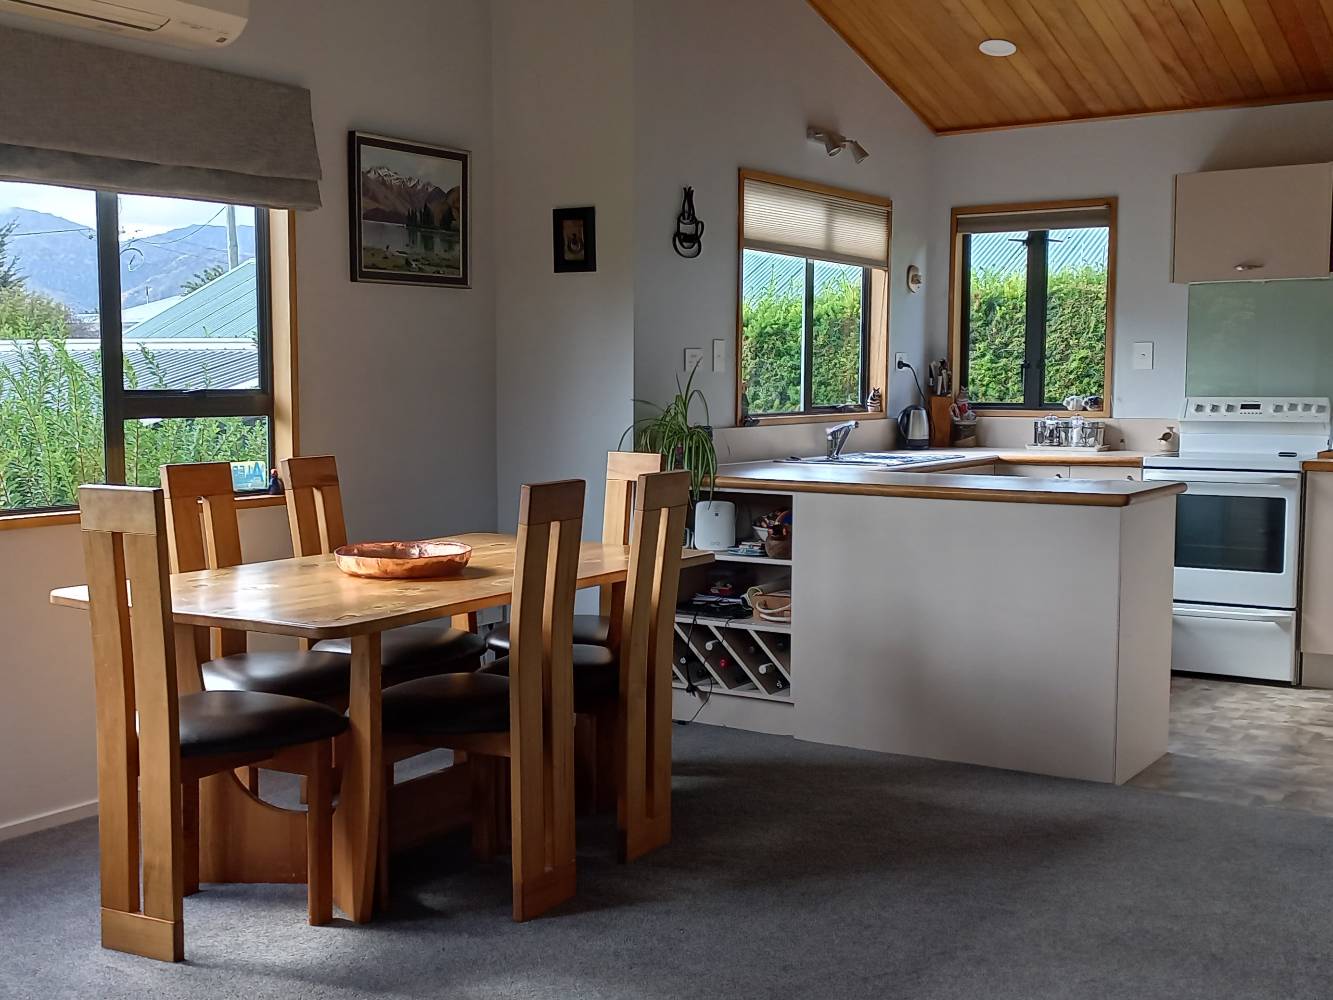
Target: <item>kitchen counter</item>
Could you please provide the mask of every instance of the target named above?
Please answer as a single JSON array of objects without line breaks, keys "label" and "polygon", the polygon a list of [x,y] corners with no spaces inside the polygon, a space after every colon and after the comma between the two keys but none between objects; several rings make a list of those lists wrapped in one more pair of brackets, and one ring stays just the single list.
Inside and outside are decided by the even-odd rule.
[{"label": "kitchen counter", "polygon": [[[1138,454],[976,450],[966,456],[891,472],[862,467],[764,461],[722,466],[718,489],[781,495],[792,510],[790,693],[780,730],[809,741],[1103,782],[1125,782],[1166,752],[1169,712],[1175,507],[1182,483],[1003,475],[1004,465],[1131,465],[1142,461]],[[727,724],[746,726],[754,700],[713,698],[737,707]],[[690,696],[678,691],[678,716],[692,718],[699,708]]]},{"label": "kitchen counter", "polygon": [[1320,453],[1317,459],[1305,461],[1302,465],[1303,471],[1307,472],[1318,473],[1333,472],[1333,451],[1326,451]]},{"label": "kitchen counter", "polygon": [[[1184,492],[1183,484],[1104,480],[1046,479],[998,475],[967,475],[967,467],[1015,461],[1005,456],[1021,454],[1023,464],[1035,464],[1029,453],[981,452],[962,461],[949,460],[912,466],[910,471],[885,471],[861,466],[812,463],[757,462],[720,466],[716,482],[716,488],[952,500],[1115,507]],[[1071,455],[1062,452],[1056,460],[1061,465],[1073,464]],[[1099,453],[1094,464],[1107,466],[1109,453]],[[1049,461],[1054,457],[1039,453],[1042,460]],[[1078,454],[1079,459],[1093,456]]]}]

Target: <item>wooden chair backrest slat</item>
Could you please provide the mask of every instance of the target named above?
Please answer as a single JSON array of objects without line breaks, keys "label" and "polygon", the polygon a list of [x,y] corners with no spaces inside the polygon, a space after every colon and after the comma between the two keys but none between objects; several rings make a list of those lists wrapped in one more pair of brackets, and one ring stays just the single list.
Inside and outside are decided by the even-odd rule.
[{"label": "wooden chair backrest slat", "polygon": [[[662,455],[654,453],[632,452],[608,452],[602,539],[607,544],[628,545],[630,540],[630,529],[635,502],[635,494],[639,476],[659,472],[662,466]],[[609,616],[613,611],[616,589],[609,585],[601,588],[600,615]]]},{"label": "wooden chair backrest slat", "polygon": [[182,851],[178,850],[181,787],[178,694],[170,588],[170,561],[163,492],[155,489],[108,486],[84,486],[79,489],[80,521],[89,591],[98,725],[99,829],[102,845],[102,906],[133,912],[140,908],[139,859],[142,845],[142,909],[145,916],[180,921],[184,871]]},{"label": "wooden chair backrest slat", "polygon": [[298,556],[328,554],[347,543],[347,534],[336,463],[334,456],[311,456],[283,459],[280,464],[294,554]]},{"label": "wooden chair backrest slat", "polygon": [[[183,572],[234,567],[243,563],[238,520],[230,464],[225,462],[165,465],[159,470],[165,499],[172,572]],[[212,656],[217,657],[244,652],[247,647],[246,635],[243,631],[214,629],[212,633]]]},{"label": "wooden chair backrest slat", "polygon": [[[510,655],[510,738],[512,777],[512,809],[525,820],[514,824],[515,884],[574,864],[573,795],[563,796],[557,790],[572,788],[573,732],[572,626],[581,539],[585,482],[573,480],[522,486],[516,543]],[[544,845],[525,845],[518,842],[523,830],[546,830]]]},{"label": "wooden chair backrest slat", "polygon": [[[646,712],[647,723],[640,742],[629,745],[619,766],[624,768],[621,806],[631,816],[645,818],[650,825],[670,826],[671,667],[674,625],[690,483],[688,471],[650,473],[638,479],[630,546],[630,564],[626,583],[624,621],[619,650],[621,704],[626,710]],[[622,856],[638,853],[622,845]],[[652,760],[661,765],[654,770]]]}]

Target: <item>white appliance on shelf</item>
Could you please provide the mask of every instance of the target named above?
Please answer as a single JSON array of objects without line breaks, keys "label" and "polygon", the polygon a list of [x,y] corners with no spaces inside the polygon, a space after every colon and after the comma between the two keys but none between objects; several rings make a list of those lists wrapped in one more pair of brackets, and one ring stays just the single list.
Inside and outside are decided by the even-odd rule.
[{"label": "white appliance on shelf", "polygon": [[1299,680],[1297,629],[1301,546],[1302,464],[1330,446],[1330,400],[1325,397],[1190,397],[1181,418],[1179,455],[1146,457],[1144,480],[1186,483],[1187,492],[1178,496],[1174,588],[1173,669],[1293,683]]},{"label": "white appliance on shelf", "polygon": [[250,0],[130,0],[124,3],[113,0],[0,0],[0,12],[17,14],[136,38],[149,39],[180,47],[197,48],[219,48],[230,44],[242,33],[248,21]]}]

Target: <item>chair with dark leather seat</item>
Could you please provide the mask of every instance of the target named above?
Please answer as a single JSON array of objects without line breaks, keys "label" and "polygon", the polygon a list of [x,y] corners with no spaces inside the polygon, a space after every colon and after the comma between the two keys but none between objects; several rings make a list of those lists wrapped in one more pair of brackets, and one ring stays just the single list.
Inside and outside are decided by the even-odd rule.
[{"label": "chair with dark leather seat", "polygon": [[[333,455],[285,458],[280,464],[293,551],[298,556],[329,554],[348,542],[336,461]],[[452,624],[427,622],[385,631],[381,637],[381,659],[385,686],[422,676],[476,670],[486,643],[477,635],[474,614]],[[316,651],[350,654],[349,638],[320,641],[311,648]]]},{"label": "chair with dark leather seat", "polygon": [[[575,707],[576,714],[595,713],[601,706],[602,700],[608,697],[614,698],[618,689],[619,666],[616,654],[606,647],[580,644],[575,643],[572,649],[572,661]],[[509,677],[511,659],[506,655],[496,659],[482,668],[481,673]]]},{"label": "chair with dark leather seat", "polygon": [[[630,563],[624,598],[624,631],[616,650],[577,644],[571,649],[574,711],[582,728],[590,728],[595,764],[578,777],[593,781],[592,797],[613,799],[618,819],[620,859],[631,861],[670,840],[670,772],[659,767],[669,754],[658,755],[656,772],[646,746],[671,737],[671,657],[683,535],[689,496],[689,472],[644,474],[635,484],[635,511],[629,539]],[[623,712],[647,719],[645,744],[630,745],[621,738],[632,729],[621,724]],[[482,674],[507,676],[511,669],[510,657],[500,657],[482,669]]]},{"label": "chair with dark leather seat", "polygon": [[[501,791],[507,771],[511,800],[513,919],[524,922],[573,896],[575,879],[573,758],[572,619],[579,560],[585,483],[572,481],[522,486],[515,557],[512,678],[491,672],[431,676],[384,689],[382,700],[384,758],[394,762],[438,747],[466,753],[472,781],[472,830],[474,854],[486,860],[496,853],[503,809]],[[381,866],[387,866],[387,855],[381,852]]]},{"label": "chair with dark leather seat", "polygon": [[257,692],[191,690],[201,679],[178,675],[171,600],[167,521],[162,490],[133,487],[81,486],[80,513],[92,625],[98,729],[99,826],[103,947],[165,960],[184,958],[183,896],[199,889],[199,781],[211,775],[256,765],[304,776],[308,786],[307,838],[308,919],[311,924],[328,923],[332,912],[332,743],[348,726],[343,714],[325,705],[281,695]]},{"label": "chair with dark leather seat", "polygon": [[[202,665],[205,687],[210,690],[257,691],[314,699],[342,709],[346,706],[350,681],[350,639],[317,644],[312,651],[248,651],[246,633],[229,630],[215,630],[210,659]],[[229,463],[200,463],[162,466],[161,481],[166,496],[173,572],[234,567],[244,562]],[[421,639],[412,644],[393,632],[384,634],[382,648],[384,684],[388,685],[448,669],[473,670],[485,646],[480,638],[459,633],[456,640],[442,630],[412,626],[421,630]],[[404,656],[404,646],[413,648]]]},{"label": "chair with dark leather seat", "polygon": [[[605,544],[629,545],[629,534],[638,476],[661,471],[662,459],[659,454],[632,452],[609,452],[608,456],[602,539]],[[576,645],[609,646],[611,642],[611,617],[621,590],[613,584],[601,588],[599,615],[575,614],[573,625],[573,640]],[[509,625],[499,625],[486,635],[486,645],[500,657],[509,653]]]}]

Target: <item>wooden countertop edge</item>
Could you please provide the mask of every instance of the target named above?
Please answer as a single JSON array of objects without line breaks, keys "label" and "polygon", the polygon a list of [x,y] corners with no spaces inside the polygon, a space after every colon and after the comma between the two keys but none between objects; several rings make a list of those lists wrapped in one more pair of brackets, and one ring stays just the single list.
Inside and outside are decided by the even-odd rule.
[{"label": "wooden countertop edge", "polygon": [[[1063,454],[1056,452],[996,450],[997,462],[1007,464],[1055,465],[1113,467],[1142,467],[1144,460],[1144,454],[1133,452],[1112,451],[1093,453],[1083,452],[1079,453]],[[973,464],[986,464],[982,459]]]},{"label": "wooden countertop edge", "polygon": [[1333,453],[1321,453],[1318,459],[1310,460],[1303,462],[1302,467],[1303,471],[1313,473],[1324,473],[1333,472]]},{"label": "wooden countertop edge", "polygon": [[[1023,490],[894,484],[805,482],[790,480],[719,476],[715,485],[721,489],[759,490],[771,492],[795,492],[930,499],[1022,503],[1056,505],[1124,507],[1137,502],[1185,492],[1185,483],[1163,483],[1159,486],[1147,486],[1133,493],[1033,489]],[[1075,482],[1071,480],[1060,480],[1065,483]]]}]

